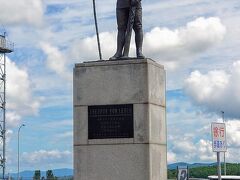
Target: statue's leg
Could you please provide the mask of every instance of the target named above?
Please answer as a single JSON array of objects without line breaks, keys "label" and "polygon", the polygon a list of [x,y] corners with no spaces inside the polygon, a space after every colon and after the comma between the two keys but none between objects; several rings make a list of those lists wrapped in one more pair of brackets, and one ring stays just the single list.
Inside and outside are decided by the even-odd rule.
[{"label": "statue's leg", "polygon": [[142,52],[143,38],[142,20],[142,9],[141,7],[137,7],[136,10],[136,12],[134,24],[133,28],[135,32],[135,38],[136,48],[136,52],[137,58],[145,58],[145,57]]},{"label": "statue's leg", "polygon": [[129,12],[129,8],[118,8],[116,12],[117,12],[117,21],[118,27],[117,44],[117,50],[114,56],[110,58],[110,60],[119,59],[123,56],[123,50],[125,39],[125,35],[127,27]]}]

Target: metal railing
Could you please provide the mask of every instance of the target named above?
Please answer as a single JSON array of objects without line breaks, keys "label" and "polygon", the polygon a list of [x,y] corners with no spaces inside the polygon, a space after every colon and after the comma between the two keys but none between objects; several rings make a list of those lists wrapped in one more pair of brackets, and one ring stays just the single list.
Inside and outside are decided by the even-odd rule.
[{"label": "metal railing", "polygon": [[14,43],[10,42],[11,41],[6,40],[5,36],[1,36],[0,34],[0,51],[3,52],[7,52],[5,53],[12,52],[14,49]]}]

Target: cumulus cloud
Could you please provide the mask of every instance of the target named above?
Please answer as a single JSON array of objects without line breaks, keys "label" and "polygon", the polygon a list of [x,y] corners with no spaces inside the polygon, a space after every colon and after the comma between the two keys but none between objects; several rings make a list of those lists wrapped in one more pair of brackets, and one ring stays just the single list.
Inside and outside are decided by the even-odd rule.
[{"label": "cumulus cloud", "polygon": [[178,149],[179,154],[180,153],[187,154],[193,152],[195,149],[195,147],[193,143],[187,139],[183,139],[183,140],[177,142],[177,140],[174,144],[174,148],[173,146],[174,149]]},{"label": "cumulus cloud", "polygon": [[[220,115],[206,113],[202,111],[197,107],[192,105],[192,103],[188,101],[182,91],[178,91],[170,94],[173,94],[171,95],[168,94],[168,147],[168,163],[181,162],[195,163],[198,162],[216,162],[216,154],[212,151],[211,128],[211,122],[222,122]],[[240,148],[240,120],[236,119],[230,119],[228,118],[226,123],[227,135],[228,152],[226,154],[227,158],[227,162],[240,162],[239,146]]]},{"label": "cumulus cloud", "polygon": [[6,115],[7,123],[8,127],[11,127],[9,128],[17,126],[20,122],[22,118],[18,113],[14,112],[7,112]]},{"label": "cumulus cloud", "polygon": [[229,71],[217,70],[213,70],[208,72],[204,74],[197,70],[191,73],[189,77],[185,80],[185,90],[187,93],[195,103],[201,106],[206,110],[210,112],[215,112],[219,113],[221,111],[225,112],[226,116],[239,119],[240,117],[240,112],[238,107],[240,106],[240,98],[239,94],[240,90],[240,61],[234,62]]},{"label": "cumulus cloud", "polygon": [[[179,65],[193,60],[192,56],[200,53],[206,50],[222,41],[226,32],[226,29],[219,18],[215,17],[205,18],[201,17],[190,22],[185,26],[172,30],[168,28],[164,27],[154,27],[151,31],[146,33],[144,39],[144,51],[147,57],[150,57],[159,60],[169,68],[172,69],[176,68]],[[97,45],[96,40],[96,36],[92,36],[81,40],[77,40],[72,46],[71,51],[71,55],[75,58],[79,59],[88,60],[96,59],[98,56]],[[116,48],[116,33],[103,32],[105,33],[100,33],[100,37],[102,46],[102,50],[103,54],[106,59],[113,55]],[[131,46],[131,50],[130,54],[134,55],[135,50],[134,43],[132,40]]]},{"label": "cumulus cloud", "polygon": [[19,121],[21,120],[22,116],[31,115],[36,115],[38,112],[40,103],[33,95],[31,84],[27,71],[18,67],[17,65],[8,58],[7,58],[6,62],[7,80],[6,88],[7,94],[6,93],[7,107],[7,115],[6,113],[7,121],[7,125],[10,127],[18,125]]},{"label": "cumulus cloud", "polygon": [[228,148],[227,152],[226,153],[226,162],[239,163],[240,159],[240,157],[239,148]]},{"label": "cumulus cloud", "polygon": [[240,148],[240,120],[230,120],[232,121],[228,121],[226,124],[227,139],[227,143],[229,147],[235,148],[237,148],[235,149]]},{"label": "cumulus cloud", "polygon": [[[96,60],[96,59],[98,56],[98,52],[97,39],[96,35],[94,36],[85,38],[85,39],[78,40],[73,43],[69,53],[71,54],[72,58],[74,58],[78,60],[80,59],[85,61],[90,60]],[[107,59],[114,54],[116,43],[116,36],[117,36],[115,32],[109,33],[111,32],[102,32],[104,33],[100,33],[101,46],[102,52],[104,58]]]},{"label": "cumulus cloud", "polygon": [[65,79],[70,80],[72,79],[72,76],[70,72],[67,68],[68,64],[66,56],[56,47],[55,47],[48,43],[44,42],[43,42],[40,44],[43,51],[47,56],[46,64],[49,69],[55,72],[59,75]]},{"label": "cumulus cloud", "polygon": [[168,152],[167,153],[167,160],[168,164],[175,163],[176,161],[176,154],[170,151]]},{"label": "cumulus cloud", "polygon": [[43,167],[43,169],[61,167],[66,167],[66,163],[67,164],[71,163],[72,159],[72,152],[68,151],[50,150],[51,151],[43,150],[38,150],[40,151],[28,152],[24,152],[22,155],[22,159],[24,165],[32,168],[36,168],[38,169]]},{"label": "cumulus cloud", "polygon": [[[11,140],[13,135],[13,131],[11,130],[6,130],[6,142],[7,146],[8,146]],[[0,142],[0,146],[2,146],[3,142],[1,138]],[[8,152],[8,148],[6,151]]]},{"label": "cumulus cloud", "polygon": [[[234,159],[234,154],[231,154],[234,152],[237,152],[239,150],[240,144],[240,120],[235,119],[231,119],[226,122],[226,134],[228,150],[227,154],[228,158],[229,156],[228,161],[232,162],[236,162],[240,160],[240,157],[236,159],[236,157]],[[212,142],[208,140],[202,140],[200,148],[201,147],[205,147],[205,152],[211,153],[212,151]],[[211,129],[210,128],[210,124],[208,124],[201,128],[202,131],[199,133],[207,134],[205,133],[210,133]],[[217,122],[221,123],[222,121],[222,119],[218,119],[214,121]],[[202,150],[200,149],[199,149],[200,151]],[[237,153],[238,155],[239,153],[239,152]],[[235,153],[235,155],[237,154]]]},{"label": "cumulus cloud", "polygon": [[207,50],[211,47],[222,41],[226,32],[226,29],[219,18],[215,17],[206,18],[200,17],[193,21],[188,23],[185,27],[181,27],[173,30],[166,28],[157,27],[153,29],[145,35],[145,52],[149,57],[153,57],[160,60],[165,62],[168,67],[173,68],[177,67],[177,65],[191,61],[192,55],[195,55]]},{"label": "cumulus cloud", "polygon": [[[215,153],[213,153],[212,148],[212,144],[210,140],[202,138],[196,140],[196,136],[201,137],[198,133],[192,134],[187,134],[185,133],[180,136],[172,136],[170,142],[171,140],[171,144],[169,152],[171,152],[170,155],[170,160],[174,160],[173,162],[211,162],[215,160]],[[208,134],[210,135],[210,124]],[[176,158],[172,159],[172,157]]]},{"label": "cumulus cloud", "polygon": [[200,160],[201,161],[210,162],[216,160],[216,156],[214,152],[213,154],[212,147],[212,142],[208,140],[200,139],[198,143],[196,144],[197,150],[196,155],[195,153],[196,158],[198,156]]},{"label": "cumulus cloud", "polygon": [[13,25],[18,24],[27,24],[38,25],[42,23],[42,21],[44,13],[44,8],[43,1],[41,0],[10,0],[6,1],[4,0],[0,0],[0,5],[1,3],[0,10],[0,22],[4,24],[9,24]]},{"label": "cumulus cloud", "polygon": [[[222,119],[217,119],[215,120],[213,119],[209,122],[205,122],[204,125],[198,128],[193,128],[189,129],[187,133],[184,133],[179,136],[172,134],[168,139],[170,143],[169,150],[169,163],[178,162],[216,162],[216,154],[212,151],[211,128],[211,123],[214,121],[218,122],[222,122]],[[230,120],[226,122],[227,140],[228,151],[226,152],[227,162],[239,162],[240,158],[239,154],[240,140],[240,120]]]},{"label": "cumulus cloud", "polygon": [[[168,161],[172,163],[173,162],[211,162],[215,160],[216,159],[215,155],[216,154],[212,152],[212,146],[211,141],[203,139],[201,139],[195,142],[194,139],[194,135],[193,137],[183,140],[178,137],[174,137],[176,138],[171,142],[172,144],[172,146],[170,152],[170,156]],[[184,134],[180,137],[186,138]]]}]

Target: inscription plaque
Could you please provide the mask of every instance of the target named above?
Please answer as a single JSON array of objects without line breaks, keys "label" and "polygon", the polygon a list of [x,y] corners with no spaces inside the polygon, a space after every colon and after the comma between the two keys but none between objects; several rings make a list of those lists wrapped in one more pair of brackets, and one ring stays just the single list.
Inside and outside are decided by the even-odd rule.
[{"label": "inscription plaque", "polygon": [[131,104],[127,104],[123,105],[104,105],[92,106],[88,106],[88,139],[102,139],[121,138],[133,138],[134,131],[133,124],[133,105]]}]

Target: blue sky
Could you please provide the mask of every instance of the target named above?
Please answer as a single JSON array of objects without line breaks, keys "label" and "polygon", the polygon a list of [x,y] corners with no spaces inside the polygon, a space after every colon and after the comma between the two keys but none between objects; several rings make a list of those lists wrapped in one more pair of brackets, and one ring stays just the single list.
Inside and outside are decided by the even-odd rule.
[{"label": "blue sky", "polygon": [[[167,72],[167,112],[168,134],[168,162],[172,163],[180,161],[190,162],[213,162],[216,158],[211,149],[210,122],[215,121],[221,121],[221,110],[225,111],[227,122],[228,147],[227,162],[240,162],[240,113],[239,109],[240,103],[240,53],[239,49],[240,43],[240,4],[239,0],[180,0],[142,0],[143,4],[144,48],[144,54],[149,57],[164,65]],[[11,0],[5,1],[1,0],[0,17],[1,31],[7,30],[9,39],[15,43],[15,52],[9,55],[7,61],[8,70],[7,75],[8,82],[7,89],[7,125],[8,129],[7,138],[7,172],[15,172],[17,165],[17,129],[23,122],[27,125],[21,129],[21,169],[47,169],[67,167],[72,168],[72,69],[75,63],[98,59],[97,47],[92,9],[92,1],[86,0],[36,0],[32,1],[26,0]],[[115,0],[96,1],[103,57],[107,59],[114,54],[116,42]],[[130,52],[133,56],[134,50],[134,45]]]}]

